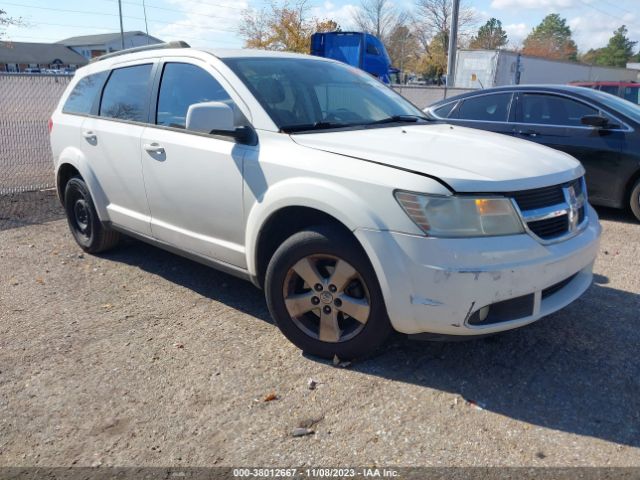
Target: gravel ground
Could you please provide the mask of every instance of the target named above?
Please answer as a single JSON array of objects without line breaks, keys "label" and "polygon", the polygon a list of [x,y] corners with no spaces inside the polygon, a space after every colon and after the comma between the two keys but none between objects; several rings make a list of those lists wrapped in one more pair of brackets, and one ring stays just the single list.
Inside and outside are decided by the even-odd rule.
[{"label": "gravel ground", "polygon": [[[270,320],[261,291],[247,283],[133,240],[101,256],[83,255],[70,236],[52,192],[0,198],[0,466],[372,466],[640,466],[640,267],[640,226],[623,213],[601,209],[605,231],[596,270],[596,282],[584,297],[560,312],[521,330],[473,342],[421,343],[396,336],[379,356],[342,368],[303,355],[282,336]],[[315,434],[295,439],[290,433],[300,425],[311,426]],[[308,388],[309,378],[318,382],[314,390]]]}]

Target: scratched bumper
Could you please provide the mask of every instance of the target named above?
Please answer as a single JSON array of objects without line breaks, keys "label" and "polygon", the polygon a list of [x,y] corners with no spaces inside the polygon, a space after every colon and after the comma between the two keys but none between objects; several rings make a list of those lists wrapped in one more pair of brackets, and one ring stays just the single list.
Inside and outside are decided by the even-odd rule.
[{"label": "scratched bumper", "polygon": [[[401,332],[411,334],[428,332],[449,335],[481,335],[516,328],[535,321],[564,307],[575,300],[585,292],[592,282],[592,267],[597,254],[601,230],[596,213],[589,207],[590,222],[586,229],[572,239],[553,245],[542,245],[527,234],[511,236],[471,239],[436,239],[385,231],[357,230],[356,235],[369,255],[379,279],[390,319],[395,329]],[[533,294],[532,307],[528,313],[513,319],[485,325],[472,325],[468,320],[482,307]],[[543,291],[569,278],[573,278],[550,295],[542,295]]]}]

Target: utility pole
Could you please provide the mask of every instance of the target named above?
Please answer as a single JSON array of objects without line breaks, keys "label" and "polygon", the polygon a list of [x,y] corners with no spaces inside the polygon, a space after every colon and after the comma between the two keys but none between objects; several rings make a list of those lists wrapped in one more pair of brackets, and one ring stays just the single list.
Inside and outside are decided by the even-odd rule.
[{"label": "utility pole", "polygon": [[119,12],[120,29],[121,37],[121,49],[123,50],[125,49],[124,36],[123,26],[122,7],[121,0],[118,0]]},{"label": "utility pole", "polygon": [[455,80],[456,56],[457,50],[458,25],[460,0],[452,0],[453,4],[449,40],[447,75],[447,87],[450,88],[454,86]]}]

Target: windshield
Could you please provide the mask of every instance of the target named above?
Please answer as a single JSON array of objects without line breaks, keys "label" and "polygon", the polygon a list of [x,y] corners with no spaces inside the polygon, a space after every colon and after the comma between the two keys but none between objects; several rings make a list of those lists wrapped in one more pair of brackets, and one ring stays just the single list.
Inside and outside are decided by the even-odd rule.
[{"label": "windshield", "polygon": [[640,122],[640,106],[631,102],[610,94],[599,91],[593,90],[592,95],[606,106],[628,117],[636,122]]},{"label": "windshield", "polygon": [[363,71],[344,64],[324,61],[309,57],[309,59],[291,58],[232,58],[223,60],[245,84],[281,130],[289,133],[308,130],[390,124],[397,122],[418,122],[425,118],[422,112],[402,97]]}]

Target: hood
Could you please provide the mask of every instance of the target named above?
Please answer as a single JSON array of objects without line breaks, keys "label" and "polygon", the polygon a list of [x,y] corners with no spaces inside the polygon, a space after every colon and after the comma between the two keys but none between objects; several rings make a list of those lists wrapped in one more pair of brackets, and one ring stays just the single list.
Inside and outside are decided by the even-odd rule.
[{"label": "hood", "polygon": [[535,143],[485,131],[443,124],[431,124],[305,134],[297,134],[290,136],[297,144],[306,147],[374,162],[423,174],[440,179],[458,192],[502,192],[531,189],[563,183],[574,179],[584,174],[584,169],[578,161],[569,155]]}]

